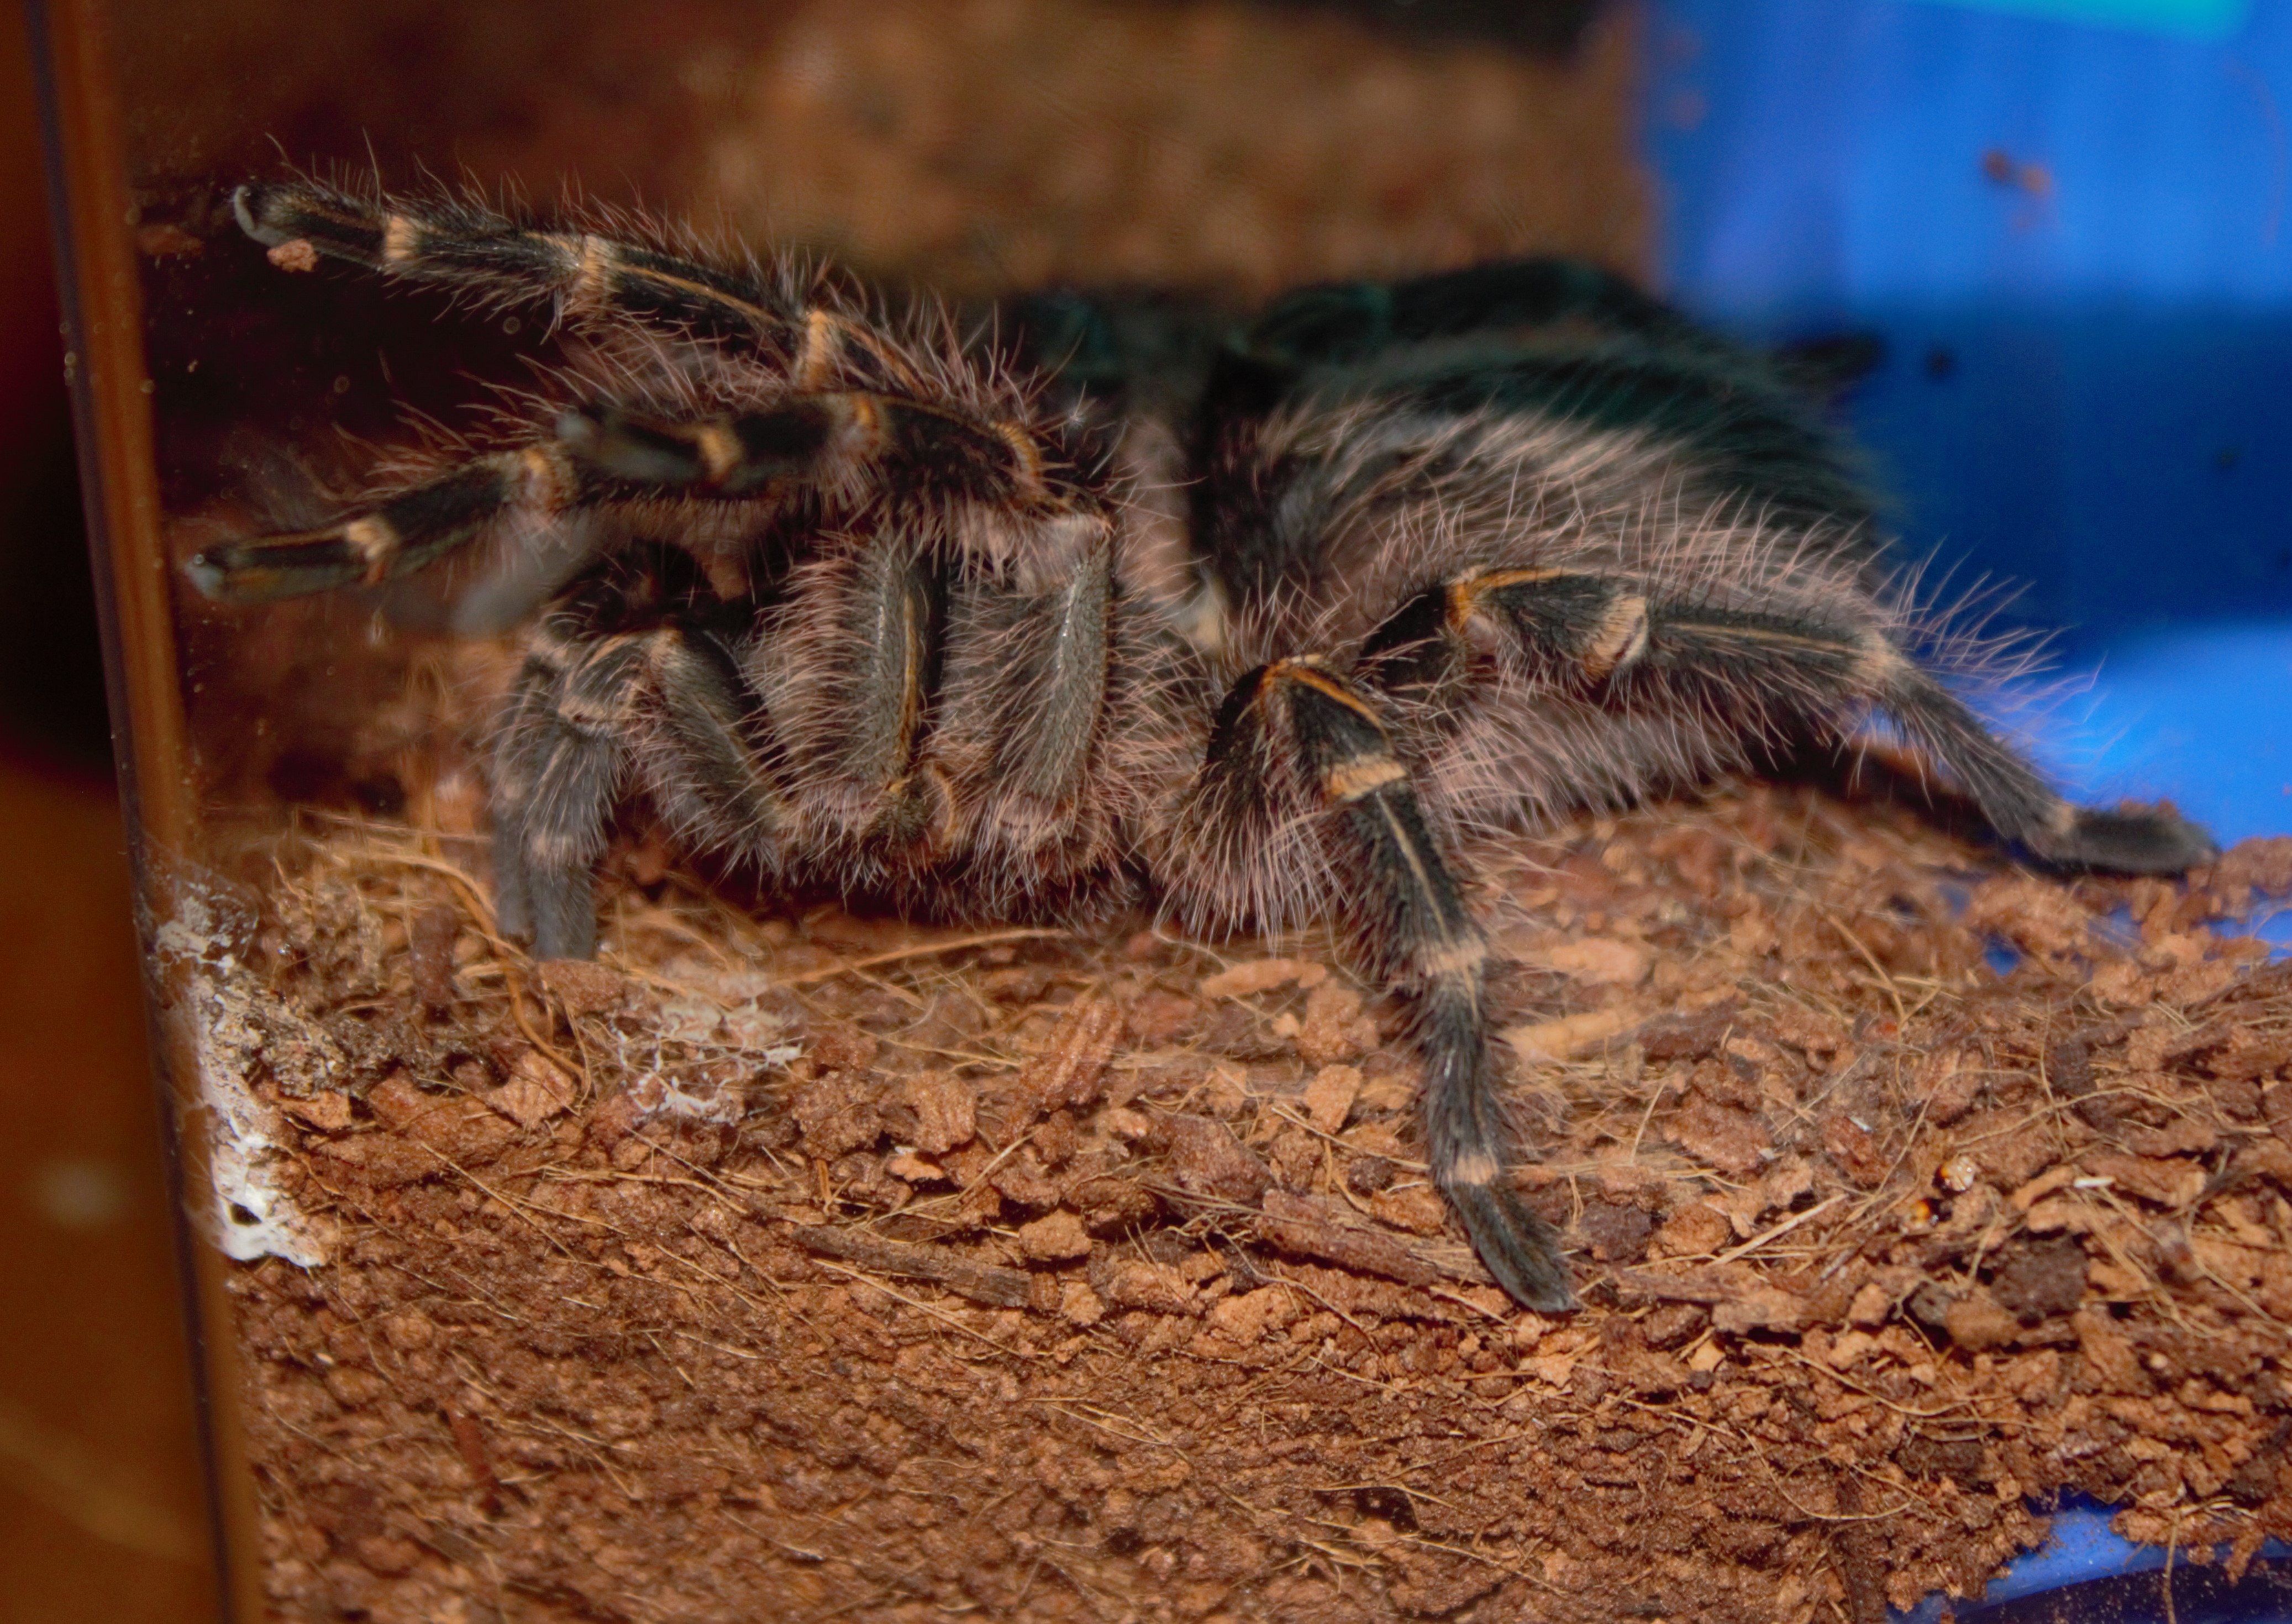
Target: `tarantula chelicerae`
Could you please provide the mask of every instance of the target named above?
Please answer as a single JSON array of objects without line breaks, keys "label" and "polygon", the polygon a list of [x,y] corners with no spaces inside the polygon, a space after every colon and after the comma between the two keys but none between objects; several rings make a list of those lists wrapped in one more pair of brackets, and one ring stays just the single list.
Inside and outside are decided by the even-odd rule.
[{"label": "tarantula chelicerae", "polygon": [[1839,447],[1775,362],[1717,340],[1609,275],[1565,262],[1500,263],[1408,282],[1309,287],[1244,323],[1152,302],[1029,301],[1000,331],[965,340],[940,312],[888,317],[825,280],[610,235],[599,222],[528,226],[462,200],[391,200],[299,181],[239,190],[237,219],[282,264],[331,257],[495,305],[546,303],[571,344],[559,389],[487,448],[393,482],[322,528],[212,546],[188,565],[207,594],[239,602],[386,581],[514,524],[577,533],[585,560],[536,623],[493,752],[492,796],[499,918],[543,956],[585,957],[596,941],[592,883],[617,799],[640,788],[692,845],[733,854],[778,879],[864,892],[910,909],[1004,916],[1062,915],[1145,893],[1190,928],[1334,914],[1413,1012],[1431,1168],[1489,1268],[1516,1299],[1549,1311],[1573,1302],[1556,1234],[1518,1198],[1482,997],[1485,948],[1456,871],[1463,838],[1690,784],[1812,741],[1840,747],[1876,711],[1958,782],[2001,836],[2043,863],[2176,872],[2215,849],[2169,809],[2079,810],[2064,803],[1915,658],[1933,639],[1883,570],[1870,501]]}]

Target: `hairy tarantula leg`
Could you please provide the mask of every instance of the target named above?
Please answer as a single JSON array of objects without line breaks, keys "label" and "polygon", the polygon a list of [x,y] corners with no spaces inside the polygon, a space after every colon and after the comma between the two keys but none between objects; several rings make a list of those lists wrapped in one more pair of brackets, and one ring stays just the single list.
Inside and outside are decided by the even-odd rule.
[{"label": "hairy tarantula leg", "polygon": [[1464,1221],[1480,1257],[1507,1292],[1529,1307],[1550,1313],[1575,1303],[1556,1232],[1526,1206],[1504,1175],[1513,1147],[1497,1091],[1483,1005],[1484,940],[1425,823],[1408,772],[1394,755],[1377,710],[1355,686],[1318,664],[1283,660],[1247,675],[1236,684],[1221,712],[1204,767],[1205,778],[1266,765],[1271,737],[1287,737],[1299,769],[1321,803],[1334,854],[1355,893],[1361,949],[1376,971],[1401,988],[1414,1007],[1416,1045],[1424,1062],[1423,1107],[1433,1178]]},{"label": "hairy tarantula leg", "polygon": [[927,846],[943,840],[955,812],[951,790],[936,773],[918,770],[921,743],[943,652],[945,581],[927,560],[878,548],[867,561],[868,578],[852,606],[857,611],[852,720],[857,725],[840,743],[838,765],[855,780],[876,787],[876,801],[869,832],[875,837],[898,845]]},{"label": "hairy tarantula leg", "polygon": [[2075,808],[2050,789],[2031,764],[1989,732],[1965,706],[1876,629],[1847,629],[1811,617],[1747,611],[1653,600],[1633,583],[1594,572],[1539,568],[1465,576],[1411,600],[1369,636],[1359,661],[1365,678],[1389,692],[1453,680],[1475,623],[1503,627],[1549,681],[1605,687],[1615,703],[1631,704],[1637,688],[1658,684],[1691,705],[1765,726],[1803,717],[1843,732],[1845,711],[1860,702],[1890,713],[1962,780],[1997,833],[2047,863],[2138,873],[2179,873],[2217,854],[2208,836],[2166,808],[2109,811]]},{"label": "hairy tarantula leg", "polygon": [[1959,776],[1995,828],[2049,865],[2134,874],[2178,874],[2217,858],[2220,850],[2207,832],[2166,806],[2107,809],[2074,806],[2052,791],[2027,761],[1989,731],[1969,708],[1900,651],[1875,641],[1866,660],[1873,698]]},{"label": "hairy tarantula leg", "polygon": [[416,571],[470,543],[512,510],[553,514],[581,499],[578,477],[561,453],[551,445],[538,444],[472,459],[325,527],[233,542],[204,550],[187,561],[186,572],[208,598],[232,603],[263,602],[362,584],[373,585]]},{"label": "hairy tarantula leg", "polygon": [[938,493],[991,503],[1061,505],[1069,493],[1053,488],[1032,431],[1021,423],[989,421],[917,400],[858,391],[799,394],[771,408],[680,423],[651,421],[603,408],[567,412],[557,429],[567,452],[596,475],[642,489],[735,498],[760,494],[779,483],[858,486],[863,472],[872,472],[896,494]]},{"label": "hairy tarantula leg", "polygon": [[536,647],[529,650],[496,721],[489,771],[491,837],[496,927],[502,935],[516,941],[531,941],[537,932],[534,889],[527,856],[525,826],[537,770],[536,749],[550,731],[553,693],[563,673],[553,651]]},{"label": "hairy tarantula leg", "polygon": [[945,649],[948,586],[944,562],[906,544],[881,541],[811,567],[809,587],[798,594],[803,609],[779,624],[778,639],[801,638],[809,650],[793,682],[775,703],[775,719],[784,723],[797,780],[827,788],[830,818],[847,836],[914,852],[937,849],[953,836],[957,811],[950,785],[924,757]]},{"label": "hairy tarantula leg", "polygon": [[592,881],[614,803],[633,774],[670,822],[703,844],[752,858],[764,858],[787,821],[763,758],[744,719],[753,707],[730,651],[712,630],[666,618],[721,611],[690,559],[663,546],[621,555],[597,567],[561,592],[527,640],[527,657],[496,736],[493,777],[496,909],[504,933],[531,940],[539,957],[585,957],[594,949]]},{"label": "hairy tarantula leg", "polygon": [[854,319],[786,299],[759,279],[590,232],[533,230],[472,203],[443,198],[416,200],[363,197],[307,180],[240,187],[232,198],[235,218],[249,237],[274,251],[305,244],[310,251],[400,279],[469,290],[504,302],[552,301],[561,316],[585,323],[617,318],[700,336],[763,338],[785,353],[799,383],[818,384],[834,376],[839,364],[860,364],[885,383],[912,384],[911,371]]},{"label": "hairy tarantula leg", "polygon": [[1046,826],[1068,810],[1082,784],[1105,702],[1113,589],[1110,549],[1102,537],[1086,545],[1064,581],[1029,602],[1013,637],[995,706],[999,719],[995,762],[997,779],[1029,804]]},{"label": "hairy tarantula leg", "polygon": [[784,821],[763,767],[743,730],[737,677],[728,657],[706,636],[672,628],[580,641],[546,625],[534,640],[494,755],[496,910],[504,933],[532,941],[537,957],[586,957],[595,950],[595,917],[592,883],[612,809],[633,765],[668,819],[713,846],[760,852]]},{"label": "hairy tarantula leg", "polygon": [[1022,423],[983,421],[921,402],[856,391],[799,395],[772,409],[680,424],[655,424],[601,407],[566,412],[557,424],[558,439],[473,459],[320,529],[225,544],[195,554],[185,566],[194,583],[209,598],[238,603],[259,602],[384,580],[416,571],[471,542],[513,509],[545,514],[605,497],[670,493],[738,499],[766,495],[776,483],[860,486],[870,471],[897,495],[934,491],[981,502],[1062,507],[1071,494],[1051,481],[1031,432]]},{"label": "hairy tarantula leg", "polygon": [[732,653],[708,633],[666,629],[651,634],[647,651],[658,715],[641,739],[636,763],[657,806],[678,831],[701,846],[761,858],[786,827],[785,812],[743,717],[755,702],[745,695]]},{"label": "hairy tarantula leg", "polygon": [[588,957],[594,952],[596,930],[592,877],[605,851],[607,824],[628,768],[624,724],[644,667],[644,636],[626,634],[583,642],[546,621],[532,642],[494,754],[494,836],[498,919],[504,934],[530,938],[537,957]]}]

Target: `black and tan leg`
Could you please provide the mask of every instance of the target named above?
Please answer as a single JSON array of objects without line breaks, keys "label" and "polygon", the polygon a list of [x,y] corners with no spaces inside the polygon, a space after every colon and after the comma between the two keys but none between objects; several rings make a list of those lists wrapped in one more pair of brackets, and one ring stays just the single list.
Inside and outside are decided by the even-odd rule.
[{"label": "black and tan leg", "polygon": [[581,472],[555,444],[544,441],[472,458],[318,529],[230,542],[202,551],[187,562],[186,572],[204,595],[226,603],[263,602],[397,578],[434,563],[482,537],[514,512],[545,520],[593,497]]},{"label": "black and tan leg", "polygon": [[1013,420],[990,420],[911,399],[856,390],[796,394],[767,408],[693,420],[670,422],[596,407],[566,413],[557,425],[558,442],[588,476],[637,490],[738,499],[794,485],[837,491],[854,498],[866,493],[1013,505],[1037,511],[1066,507],[1080,497],[1028,424]]},{"label": "black and tan leg", "polygon": [[652,421],[593,405],[562,413],[549,439],[473,458],[321,528],[224,544],[194,555],[186,570],[206,596],[230,603],[260,602],[396,578],[431,565],[480,539],[512,513],[544,518],[582,506],[664,497],[752,501],[798,488],[831,490],[854,501],[871,491],[908,498],[1007,506],[1053,519],[1076,493],[1047,468],[1044,453],[1024,424],[983,420],[920,402],[854,391],[795,396],[771,408],[687,422]]},{"label": "black and tan leg", "polygon": [[835,787],[846,830],[880,855],[916,857],[940,850],[952,836],[956,808],[951,788],[923,755],[944,651],[948,583],[941,562],[892,542],[872,546],[812,588],[812,602],[826,622],[796,674],[803,697],[797,771],[808,782]]},{"label": "black and tan leg", "polygon": [[578,958],[593,956],[596,937],[593,875],[606,848],[607,827],[626,779],[628,750],[621,723],[631,704],[642,660],[642,639],[625,634],[588,643],[564,640],[545,629],[535,636],[493,755],[493,812],[497,921],[504,935],[530,940],[537,957]]},{"label": "black and tan leg", "polygon": [[807,699],[790,732],[804,778],[833,790],[845,831],[884,855],[911,859],[941,851],[954,834],[954,795],[924,748],[948,643],[950,599],[964,570],[932,541],[930,526],[913,522],[915,502],[929,500],[1027,516],[1038,522],[1037,590],[997,578],[967,583],[997,605],[987,626],[975,618],[955,630],[989,642],[1000,667],[984,701],[1001,726],[996,763],[1001,787],[1055,809],[1071,798],[1104,696],[1111,590],[1108,522],[1091,511],[1077,512],[1027,426],[884,395],[843,392],[794,396],[770,409],[676,424],[596,409],[565,415],[558,447],[587,483],[637,494],[740,498],[796,484],[854,497],[866,490],[910,501],[909,521],[810,572],[801,585],[814,634],[793,683]]},{"label": "black and tan leg", "polygon": [[1497,1088],[1483,999],[1484,940],[1424,819],[1408,771],[1394,754],[1382,719],[1366,691],[1316,663],[1288,660],[1267,666],[1239,680],[1221,711],[1202,773],[1203,788],[1227,804],[1277,793],[1284,783],[1318,801],[1318,818],[1368,964],[1406,996],[1413,1010],[1416,1045],[1423,1062],[1423,1109],[1433,1179],[1460,1216],[1479,1256],[1507,1293],[1542,1312],[1565,1310],[1575,1302],[1556,1232],[1523,1203],[1506,1174],[1513,1146]]},{"label": "black and tan leg", "polygon": [[1093,741],[1098,734],[1106,695],[1113,594],[1109,549],[1101,542],[1078,558],[1068,580],[1024,602],[1016,634],[1008,640],[1005,677],[995,711],[999,739],[997,773],[1016,793],[1037,804],[1047,821],[1057,820],[1079,794]]},{"label": "black and tan leg", "polygon": [[403,198],[362,196],[308,181],[242,186],[232,199],[240,228],[273,254],[333,258],[400,279],[457,289],[501,305],[550,301],[561,317],[577,322],[629,321],[682,335],[751,339],[783,359],[797,384],[816,387],[846,376],[894,387],[914,384],[912,369],[857,319],[834,310],[792,299],[753,271],[732,271],[586,230],[528,227],[474,204],[446,198]]},{"label": "black and tan leg", "polygon": [[970,756],[985,761],[985,810],[1013,844],[1025,849],[1071,828],[1105,715],[1116,601],[1110,545],[1100,534],[1085,538],[1064,562],[1063,577],[1030,592],[1011,590],[999,581],[972,584],[960,590],[950,603],[944,710],[950,722],[965,729]]},{"label": "black and tan leg", "polygon": [[747,719],[752,710],[730,652],[712,632],[666,624],[637,630],[600,630],[601,618],[628,610],[632,570],[593,575],[561,596],[529,640],[528,657],[505,712],[494,752],[493,812],[497,912],[504,933],[531,940],[537,957],[585,957],[595,949],[593,878],[615,804],[633,779],[649,792],[665,818],[699,844],[766,860],[783,819],[766,761]]},{"label": "black and tan leg", "polygon": [[464,290],[500,303],[548,298],[576,319],[631,321],[677,333],[747,334],[778,363],[792,391],[785,399],[751,410],[679,421],[593,402],[574,406],[529,444],[477,456],[315,529],[222,545],[190,560],[187,572],[206,596],[234,602],[261,602],[389,579],[424,567],[478,538],[513,509],[547,514],[579,505],[663,496],[750,501],[796,488],[832,492],[851,504],[876,496],[1019,511],[1024,519],[1052,518],[1092,503],[1074,449],[1034,424],[930,402],[895,347],[857,319],[833,310],[789,302],[761,279],[585,232],[531,230],[469,203],[368,198],[304,181],[242,188],[233,201],[241,226],[278,256],[295,247],[398,277]]},{"label": "black and tan leg", "polygon": [[1972,712],[1881,631],[1844,627],[1805,613],[1751,611],[1668,600],[1632,581],[1589,570],[1532,569],[1470,574],[1420,594],[1394,613],[1366,642],[1358,667],[1371,686],[1391,692],[1436,692],[1462,681],[1472,647],[1493,635],[1505,639],[1537,679],[1564,690],[1598,694],[1607,705],[1699,715],[1715,731],[1749,740],[1777,739],[1812,727],[1842,740],[1867,707],[1885,712],[1959,780],[1998,834],[2047,864],[2137,873],[2175,873],[2209,860],[2217,851],[2205,833],[2165,807],[2102,811],[2073,807],[2051,790],[2030,764],[1989,732]]},{"label": "black and tan leg", "polygon": [[758,863],[769,863],[786,824],[786,812],[775,787],[755,699],[746,691],[731,650],[713,634],[679,627],[651,633],[648,644],[650,716],[637,736],[634,763],[638,777],[658,810],[682,839],[696,848],[728,853]]}]

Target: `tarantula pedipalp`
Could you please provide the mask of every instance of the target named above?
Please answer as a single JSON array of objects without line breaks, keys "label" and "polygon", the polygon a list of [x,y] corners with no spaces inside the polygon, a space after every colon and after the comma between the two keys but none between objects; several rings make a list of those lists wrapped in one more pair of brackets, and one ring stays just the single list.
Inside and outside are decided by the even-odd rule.
[{"label": "tarantula pedipalp", "polygon": [[496,880],[501,924],[544,956],[587,956],[596,941],[592,884],[617,801],[641,788],[692,844],[733,854],[791,884],[831,885],[944,914],[1061,916],[1145,894],[1194,929],[1336,915],[1366,965],[1413,1009],[1430,1165],[1485,1264],[1513,1297],[1542,1310],[1573,1303],[1557,1234],[1517,1196],[1483,1003],[1485,944],[1455,874],[1461,837],[1691,784],[1807,739],[1844,746],[1869,711],[1884,713],[1964,787],[2001,836],[2046,863],[2171,873],[2212,855],[2207,837],[2167,809],[2077,810],[1915,658],[1919,630],[1884,575],[1870,505],[1841,449],[1771,362],[1715,339],[1607,274],[1559,261],[1498,264],[1408,282],[1311,287],[1239,324],[1185,306],[1047,296],[1022,305],[1019,352],[960,341],[936,313],[888,319],[823,284],[572,225],[527,225],[465,202],[362,196],[299,180],[241,189],[238,222],[282,264],[330,258],[495,303],[544,303],[577,343],[561,394],[488,449],[376,491],[322,528],[212,546],[187,566],[209,596],[240,602],[383,581],[435,562],[509,523],[585,527],[593,553],[533,627],[492,755]]}]

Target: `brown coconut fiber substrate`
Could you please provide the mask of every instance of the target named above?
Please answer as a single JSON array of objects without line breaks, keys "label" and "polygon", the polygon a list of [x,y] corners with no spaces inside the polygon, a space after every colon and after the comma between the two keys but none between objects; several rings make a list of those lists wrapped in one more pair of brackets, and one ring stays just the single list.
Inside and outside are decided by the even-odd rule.
[{"label": "brown coconut fiber substrate", "polygon": [[2202,1563],[2291,1532],[2292,972],[2235,925],[2292,888],[2292,839],[2247,844],[2187,884],[2033,878],[1885,806],[1752,788],[1488,853],[1483,912],[1514,967],[1498,985],[1524,1124],[1544,1157],[1521,1177],[1570,1238],[1588,1305],[1567,1319],[1518,1311],[1489,1283],[1424,1179],[1394,1009],[1354,982],[1325,940],[1202,946],[1124,921],[1098,933],[945,929],[733,905],[632,840],[612,865],[601,961],[534,965],[492,933],[477,842],[393,825],[308,818],[262,886],[216,892],[214,936],[181,948],[211,980],[218,1048],[275,1112],[278,1184],[326,1261],[242,1264],[233,1279],[275,1604],[292,1620],[1873,1620],[1937,1588],[1974,1594],[2069,1490],[2125,1506],[2122,1531]]}]

